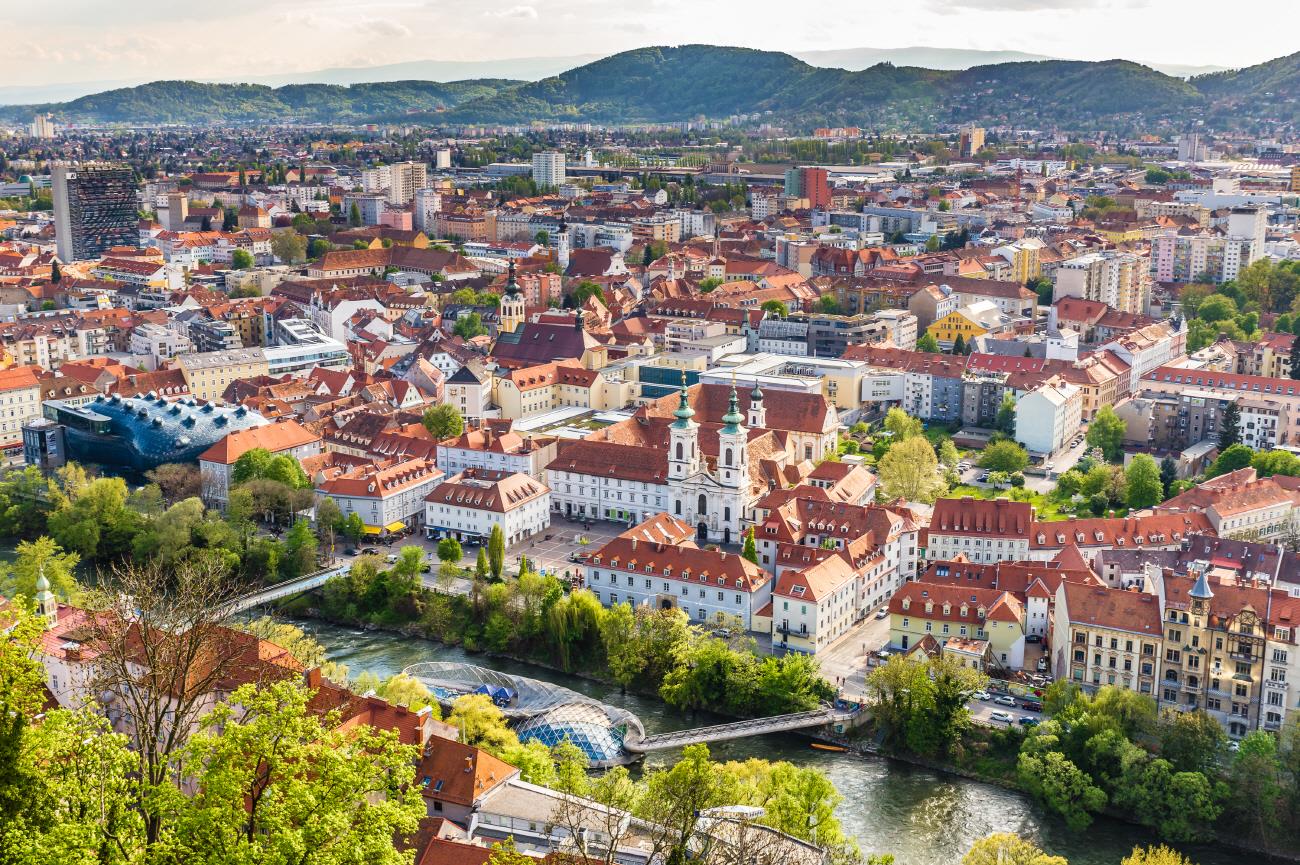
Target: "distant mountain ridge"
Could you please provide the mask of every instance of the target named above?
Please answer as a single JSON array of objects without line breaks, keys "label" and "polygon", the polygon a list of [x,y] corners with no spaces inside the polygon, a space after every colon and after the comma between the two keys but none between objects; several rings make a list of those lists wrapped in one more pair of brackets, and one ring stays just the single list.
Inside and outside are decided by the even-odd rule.
[{"label": "distant mountain ridge", "polygon": [[79,122],[185,123],[413,121],[453,123],[592,122],[613,124],[663,122],[768,113],[777,120],[808,124],[848,124],[917,127],[973,121],[1070,128],[1140,126],[1158,121],[1180,124],[1204,117],[1222,125],[1239,126],[1259,117],[1294,123],[1300,113],[1300,53],[1243,69],[1181,79],[1123,59],[1098,62],[1041,60],[998,63],[959,70],[940,70],[880,63],[857,71],[816,66],[785,53],[706,45],[649,47],[612,55],[537,81],[478,79],[445,83],[411,80],[357,84],[290,84],[275,88],[257,84],[204,84],[193,82],[161,82],[82,97],[66,103],[0,108],[0,116],[23,121],[37,111],[51,111],[61,120]]}]

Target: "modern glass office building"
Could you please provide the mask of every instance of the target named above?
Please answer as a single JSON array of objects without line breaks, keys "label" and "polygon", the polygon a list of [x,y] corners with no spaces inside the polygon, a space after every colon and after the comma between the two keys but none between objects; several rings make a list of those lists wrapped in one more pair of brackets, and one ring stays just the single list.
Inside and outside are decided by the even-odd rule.
[{"label": "modern glass office building", "polygon": [[60,261],[69,262],[98,258],[113,246],[137,246],[138,200],[134,173],[130,168],[105,164],[89,164],[81,166],[54,166],[52,170],[52,186],[57,252]]}]

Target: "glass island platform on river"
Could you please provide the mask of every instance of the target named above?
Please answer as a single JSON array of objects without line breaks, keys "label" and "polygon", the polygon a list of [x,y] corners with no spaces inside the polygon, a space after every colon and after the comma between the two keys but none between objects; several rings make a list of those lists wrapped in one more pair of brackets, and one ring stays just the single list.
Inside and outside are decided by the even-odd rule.
[{"label": "glass island platform on river", "polygon": [[435,661],[410,665],[403,672],[422,681],[447,711],[457,698],[469,694],[488,695],[514,726],[521,741],[536,739],[550,747],[567,738],[582,750],[593,767],[604,767],[629,762],[637,757],[622,747],[630,734],[637,739],[644,738],[645,732],[640,719],[630,711],[605,704],[557,684],[503,672],[471,664]]}]

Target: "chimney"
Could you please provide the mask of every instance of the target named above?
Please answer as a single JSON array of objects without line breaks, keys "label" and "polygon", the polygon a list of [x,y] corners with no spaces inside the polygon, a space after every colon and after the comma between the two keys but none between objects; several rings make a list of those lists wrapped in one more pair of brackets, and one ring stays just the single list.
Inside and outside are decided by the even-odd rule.
[{"label": "chimney", "polygon": [[473,757],[468,754],[465,758],[465,762],[464,773],[471,773],[473,769]]},{"label": "chimney", "polygon": [[305,672],[305,681],[308,688],[318,689],[322,683],[322,673],[320,667],[313,667]]}]

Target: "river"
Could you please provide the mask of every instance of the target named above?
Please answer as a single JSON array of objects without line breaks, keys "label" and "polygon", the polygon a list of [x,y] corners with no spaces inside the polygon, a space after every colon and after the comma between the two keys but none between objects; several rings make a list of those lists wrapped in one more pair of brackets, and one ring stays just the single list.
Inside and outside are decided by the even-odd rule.
[{"label": "river", "polygon": [[[757,757],[817,767],[825,773],[844,797],[837,815],[865,852],[893,853],[899,865],[954,865],[975,839],[994,832],[1015,832],[1033,840],[1048,851],[1066,857],[1071,865],[1117,865],[1133,846],[1152,843],[1151,836],[1136,826],[1101,818],[1085,833],[1073,833],[1020,793],[886,759],[812,750],[805,739],[789,733],[710,745],[714,758],[737,760]],[[383,678],[419,661],[464,661],[558,683],[598,700],[630,710],[642,719],[648,734],[707,724],[710,719],[691,719],[650,698],[620,694],[618,688],[524,664],[492,660],[433,642],[379,631],[365,631],[313,621],[298,623],[325,646],[330,660],[347,665],[352,676],[368,670]],[[1218,847],[1198,847],[1185,850],[1198,865],[1237,865],[1247,856]],[[673,762],[678,752],[668,751],[650,755],[648,764]]]}]

